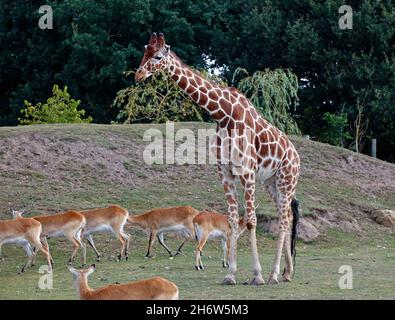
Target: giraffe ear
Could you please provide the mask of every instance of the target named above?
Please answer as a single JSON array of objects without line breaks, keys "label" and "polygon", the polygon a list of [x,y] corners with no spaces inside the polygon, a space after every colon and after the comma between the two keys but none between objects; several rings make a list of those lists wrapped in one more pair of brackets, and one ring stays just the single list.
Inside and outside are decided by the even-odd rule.
[{"label": "giraffe ear", "polygon": [[164,47],[165,45],[165,39],[163,33],[159,33],[158,40],[158,46],[160,49]]},{"label": "giraffe ear", "polygon": [[149,45],[150,46],[155,47],[157,44],[157,35],[154,31],[154,33],[152,33],[150,38]]},{"label": "giraffe ear", "polygon": [[166,54],[167,55],[170,51],[170,45],[166,45],[164,46]]}]

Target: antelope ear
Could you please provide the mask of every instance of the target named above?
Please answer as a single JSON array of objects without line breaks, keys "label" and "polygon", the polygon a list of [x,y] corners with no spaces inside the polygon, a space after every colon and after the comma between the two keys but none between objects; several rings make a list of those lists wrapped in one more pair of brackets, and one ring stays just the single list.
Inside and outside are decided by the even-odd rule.
[{"label": "antelope ear", "polygon": [[160,33],[158,37],[158,46],[160,49],[164,47],[165,45],[165,39],[163,33]]},{"label": "antelope ear", "polygon": [[149,43],[150,46],[155,47],[157,44],[157,39],[158,41],[157,35],[154,31],[151,35]]},{"label": "antelope ear", "polygon": [[96,267],[95,264],[92,264],[87,270],[87,274],[88,276],[94,272]]},{"label": "antelope ear", "polygon": [[67,266],[68,269],[72,274],[77,275],[78,273],[78,272],[75,268],[71,266]]},{"label": "antelope ear", "polygon": [[14,219],[19,218],[21,218],[23,213],[23,211],[19,211],[12,209],[11,210],[11,214]]}]

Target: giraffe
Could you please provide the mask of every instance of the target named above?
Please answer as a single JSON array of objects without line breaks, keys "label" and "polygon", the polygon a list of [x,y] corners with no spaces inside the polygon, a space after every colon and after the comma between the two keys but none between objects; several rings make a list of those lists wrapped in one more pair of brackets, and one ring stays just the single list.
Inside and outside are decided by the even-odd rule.
[{"label": "giraffe", "polygon": [[[256,231],[257,221],[255,210],[255,188],[256,180],[263,182],[265,188],[276,205],[278,216],[278,231],[274,263],[268,281],[269,285],[279,283],[280,262],[284,246],[285,248],[285,266],[282,276],[282,280],[287,282],[292,280],[295,251],[296,226],[299,218],[298,202],[295,197],[296,187],[300,171],[300,161],[298,153],[292,143],[285,134],[262,118],[248,99],[236,89],[232,87],[222,87],[204,77],[181,61],[165,42],[164,34],[152,33],[149,42],[145,47],[144,54],[139,67],[135,74],[135,80],[141,82],[159,70],[164,70],[177,85],[188,94],[192,100],[208,112],[217,124],[217,132],[213,147],[214,148],[219,174],[224,190],[229,212],[228,220],[231,228],[229,263],[228,271],[222,283],[226,285],[236,285],[237,257],[238,203],[235,183],[238,176],[242,186],[246,204],[245,211],[252,255],[253,275],[250,285],[261,285],[265,283],[263,277],[257,249]],[[231,151],[227,148],[231,144]]]}]

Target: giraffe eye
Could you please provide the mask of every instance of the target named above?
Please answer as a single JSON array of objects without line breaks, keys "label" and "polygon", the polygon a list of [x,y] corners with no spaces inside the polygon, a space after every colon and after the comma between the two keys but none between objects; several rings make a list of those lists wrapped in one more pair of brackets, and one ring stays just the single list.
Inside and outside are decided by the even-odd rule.
[{"label": "giraffe eye", "polygon": [[162,57],[160,56],[154,56],[154,59],[159,60],[157,61],[161,60]]}]

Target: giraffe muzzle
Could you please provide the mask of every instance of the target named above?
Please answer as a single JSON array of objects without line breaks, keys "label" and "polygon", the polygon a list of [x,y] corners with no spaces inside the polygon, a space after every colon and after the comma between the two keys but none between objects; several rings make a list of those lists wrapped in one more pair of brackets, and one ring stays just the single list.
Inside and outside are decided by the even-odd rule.
[{"label": "giraffe muzzle", "polygon": [[143,70],[139,69],[138,69],[135,74],[135,81],[139,82],[144,81],[147,77],[146,73]]}]

